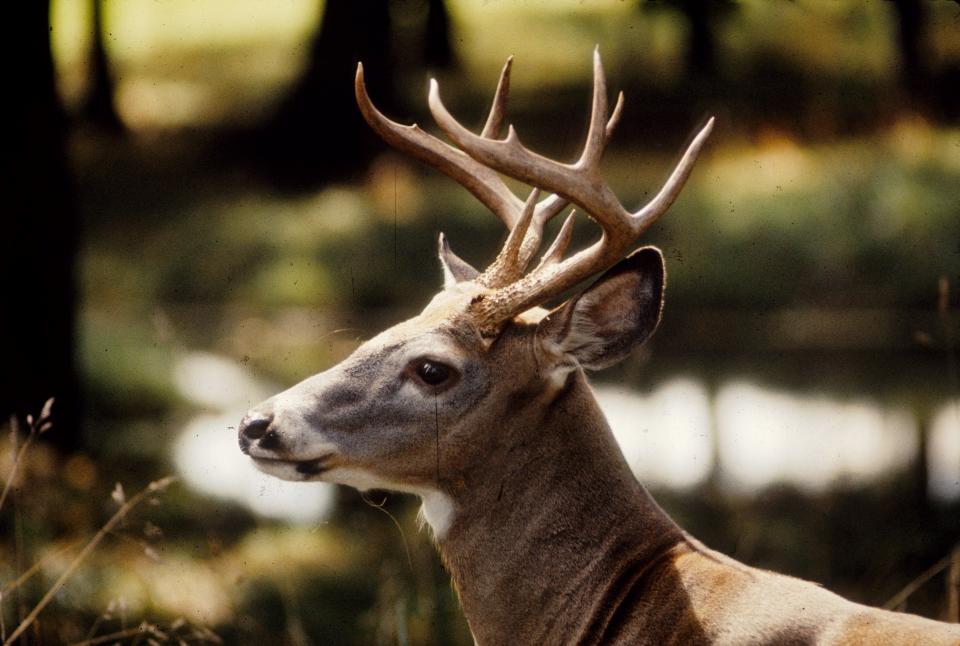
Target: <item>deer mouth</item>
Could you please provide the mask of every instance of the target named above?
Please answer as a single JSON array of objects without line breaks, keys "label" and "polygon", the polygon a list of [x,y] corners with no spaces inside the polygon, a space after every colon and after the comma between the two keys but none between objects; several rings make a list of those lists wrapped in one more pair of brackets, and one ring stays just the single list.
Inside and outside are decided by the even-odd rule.
[{"label": "deer mouth", "polygon": [[319,475],[333,467],[329,459],[334,455],[330,453],[319,457],[307,460],[296,460],[277,458],[251,457],[257,467],[265,471],[271,471],[277,468],[290,467],[299,474],[305,477],[311,477]]}]

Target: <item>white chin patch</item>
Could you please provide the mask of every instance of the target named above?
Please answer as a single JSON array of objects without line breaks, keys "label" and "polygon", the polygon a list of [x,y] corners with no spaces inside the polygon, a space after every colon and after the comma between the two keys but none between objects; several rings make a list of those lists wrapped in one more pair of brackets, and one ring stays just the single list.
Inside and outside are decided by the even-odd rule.
[{"label": "white chin patch", "polygon": [[251,458],[257,469],[267,474],[283,480],[298,482],[313,481],[324,481],[323,474],[312,469],[302,466],[309,463],[284,462],[286,461],[261,459]]},{"label": "white chin patch", "polygon": [[351,487],[363,492],[374,489],[392,491],[405,491],[397,484],[384,479],[366,470],[347,467],[338,467],[330,470],[323,475],[325,481]]}]

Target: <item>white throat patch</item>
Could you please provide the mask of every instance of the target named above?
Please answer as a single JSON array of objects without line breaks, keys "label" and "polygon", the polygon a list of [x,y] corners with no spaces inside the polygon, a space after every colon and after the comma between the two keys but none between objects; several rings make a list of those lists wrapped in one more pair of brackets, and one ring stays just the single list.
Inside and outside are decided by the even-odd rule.
[{"label": "white throat patch", "polygon": [[423,503],[420,510],[419,518],[429,526],[437,540],[444,539],[454,519],[455,507],[452,499],[445,493],[433,490],[426,490],[419,493]]}]

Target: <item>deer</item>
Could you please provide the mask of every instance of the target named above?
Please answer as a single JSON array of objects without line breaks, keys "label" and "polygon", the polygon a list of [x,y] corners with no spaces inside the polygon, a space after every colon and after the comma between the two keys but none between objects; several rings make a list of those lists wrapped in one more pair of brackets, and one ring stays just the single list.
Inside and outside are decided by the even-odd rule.
[{"label": "deer", "polygon": [[[594,50],[592,104],[586,139],[578,160],[569,164],[546,158],[524,146],[511,124],[503,135],[512,59],[503,68],[485,124],[478,135],[459,123],[443,104],[436,79],[429,82],[428,109],[450,144],[415,125],[401,125],[379,112],[366,92],[362,62],[357,69],[354,92],[363,118],[386,142],[459,182],[506,225],[506,240],[492,263],[481,272],[456,255],[441,233],[438,250],[444,285],[419,314],[365,341],[345,360],[250,409],[238,427],[240,447],[261,471],[291,481],[315,481],[413,494],[423,500],[420,513],[448,570],[476,644],[960,644],[960,626],[854,604],[810,582],[748,566],[710,549],[682,530],[660,507],[629,469],[584,374],[622,361],[651,336],[661,320],[666,277],[663,254],[653,246],[634,247],[643,232],[666,212],[680,193],[714,125],[711,117],[694,137],[659,192],[639,211],[627,211],[600,174],[600,160],[623,111],[622,92],[610,112],[600,50]],[[576,211],[571,211],[536,264],[546,224],[569,207],[583,210],[600,228],[599,238],[585,249],[567,255]],[[554,308],[546,305],[591,278],[594,282]],[[504,176],[532,187],[524,200],[507,186]]]}]

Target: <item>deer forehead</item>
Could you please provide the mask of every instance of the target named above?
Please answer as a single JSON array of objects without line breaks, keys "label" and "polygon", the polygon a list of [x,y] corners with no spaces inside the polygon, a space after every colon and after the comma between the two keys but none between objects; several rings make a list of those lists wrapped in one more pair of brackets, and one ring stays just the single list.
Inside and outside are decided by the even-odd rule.
[{"label": "deer forehead", "polygon": [[358,348],[356,358],[367,364],[367,359],[376,359],[379,363],[388,362],[402,364],[420,358],[439,360],[459,365],[468,358],[469,352],[457,339],[454,332],[443,326],[433,328],[413,325],[410,319],[381,333]]},{"label": "deer forehead", "polygon": [[378,334],[363,344],[360,348],[365,352],[374,352],[387,348],[403,347],[407,351],[447,351],[454,355],[461,355],[465,353],[464,343],[470,338],[469,330],[474,329],[470,323],[469,306],[476,298],[483,296],[487,289],[471,283],[463,283],[444,290],[435,295],[421,313]]},{"label": "deer forehead", "polygon": [[[435,295],[421,313],[382,332],[365,343],[363,347],[371,350],[412,343],[413,339],[422,339],[425,345],[431,338],[442,338],[429,334],[434,331],[443,331],[443,338],[455,334],[465,345],[473,345],[468,341],[480,339],[478,326],[470,307],[493,291],[472,281],[466,281],[447,288]],[[537,325],[549,312],[546,308],[536,306],[518,314],[514,318],[515,322],[528,325]],[[477,343],[478,350],[487,346]]]}]

